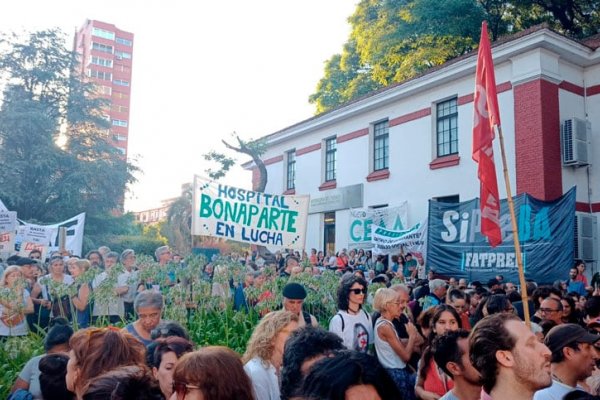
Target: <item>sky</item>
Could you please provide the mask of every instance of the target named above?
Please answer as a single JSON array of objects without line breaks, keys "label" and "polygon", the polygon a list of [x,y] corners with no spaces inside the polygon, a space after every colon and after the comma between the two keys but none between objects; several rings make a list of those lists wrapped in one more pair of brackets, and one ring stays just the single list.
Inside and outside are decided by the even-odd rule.
[{"label": "sky", "polygon": [[[81,0],[23,0],[6,2],[0,15],[0,31],[31,31],[59,27],[69,35],[69,44],[76,29],[83,25],[87,18],[114,24],[120,29],[134,33],[133,66],[131,89],[131,113],[129,125],[129,154],[144,174],[137,174],[138,182],[131,186],[125,205],[127,211],[139,211],[160,206],[162,200],[178,196],[184,183],[192,181],[194,174],[206,175],[205,170],[211,166],[202,156],[210,150],[226,151],[220,140],[231,140],[234,131],[244,139],[259,138],[313,116],[315,107],[307,101],[324,72],[324,63],[333,55],[340,52],[350,33],[348,18],[353,12],[359,0],[220,0],[214,1],[160,0],[105,0],[96,2]],[[238,164],[221,182],[245,188],[251,188],[251,173],[239,167],[249,159],[237,154]]]}]

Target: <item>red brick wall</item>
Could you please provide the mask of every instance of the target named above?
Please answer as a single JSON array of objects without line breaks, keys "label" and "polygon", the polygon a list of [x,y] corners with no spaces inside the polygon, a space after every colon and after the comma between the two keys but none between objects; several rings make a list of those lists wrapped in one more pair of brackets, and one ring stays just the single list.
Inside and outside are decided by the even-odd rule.
[{"label": "red brick wall", "polygon": [[537,198],[545,200],[552,200],[562,195],[562,174],[560,140],[558,85],[538,78],[538,80],[524,83],[514,87],[515,127],[516,177],[517,187],[516,194],[525,192]]}]

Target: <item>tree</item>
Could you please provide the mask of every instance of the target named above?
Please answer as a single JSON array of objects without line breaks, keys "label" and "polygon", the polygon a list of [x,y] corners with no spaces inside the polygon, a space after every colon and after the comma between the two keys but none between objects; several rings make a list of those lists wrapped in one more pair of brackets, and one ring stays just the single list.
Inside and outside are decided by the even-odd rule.
[{"label": "tree", "polygon": [[192,208],[192,188],[188,187],[183,192],[180,197],[175,200],[170,206],[167,212],[167,218],[161,229],[162,235],[166,237],[173,248],[184,254],[190,254],[192,247],[191,230]]},{"label": "tree", "polygon": [[138,169],[126,161],[110,142],[108,131],[109,125],[105,117],[106,102],[94,95],[95,87],[80,80],[77,55],[67,49],[65,35],[58,30],[47,30],[22,36],[10,35],[0,38],[0,76],[5,84],[0,114],[0,196],[9,209],[16,211],[21,219],[48,222],[64,219],[82,211],[88,212],[88,222],[91,215],[103,216],[120,207],[127,184],[135,180],[133,173]]},{"label": "tree", "polygon": [[[255,165],[259,172],[259,184],[252,190],[259,192],[264,192],[268,179],[266,167],[261,157],[266,151],[266,140],[264,139],[246,141],[242,139],[234,132],[233,135],[238,144],[237,146],[230,144],[224,140],[221,141],[225,146],[228,149],[251,157]],[[206,171],[210,178],[216,180],[224,177],[231,167],[237,163],[235,159],[223,153],[213,150],[204,155],[205,160],[210,161],[217,162],[220,167],[218,170],[208,169]]]},{"label": "tree", "polygon": [[579,38],[600,32],[600,0],[402,0],[361,0],[349,21],[352,28],[350,37],[344,46],[341,54],[336,54],[326,62],[323,77],[318,83],[315,92],[309,98],[310,103],[315,104],[317,113],[321,113],[361,97],[377,89],[409,79],[459,56],[473,51],[477,47],[482,19],[488,20],[493,41],[505,34],[517,32],[544,22],[559,32]]}]

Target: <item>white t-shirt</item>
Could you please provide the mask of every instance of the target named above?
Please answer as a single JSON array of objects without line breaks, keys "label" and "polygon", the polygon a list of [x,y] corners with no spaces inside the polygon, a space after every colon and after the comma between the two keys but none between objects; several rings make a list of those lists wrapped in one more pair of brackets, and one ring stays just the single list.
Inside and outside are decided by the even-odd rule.
[{"label": "white t-shirt", "polygon": [[575,387],[571,387],[554,379],[553,378],[551,386],[544,389],[538,390],[534,395],[533,400],[562,400],[566,394],[576,390],[586,390],[579,386]]},{"label": "white t-shirt", "polygon": [[[46,300],[50,300],[49,293],[48,294],[49,287],[51,287],[53,283],[51,283],[52,279],[51,275],[47,274],[39,278],[38,281],[42,289],[42,298]],[[75,281],[71,275],[64,274],[63,277],[62,284],[69,286]]]},{"label": "white t-shirt", "polygon": [[[109,299],[103,299],[102,296],[95,297],[92,315],[95,316],[115,316],[124,317],[124,305],[123,298],[115,294]],[[93,290],[95,290],[107,279],[108,275],[106,270],[95,277],[92,283]],[[123,281],[116,283],[113,288],[114,289],[120,286],[126,286]],[[95,293],[99,295],[99,292]]]},{"label": "white t-shirt", "polygon": [[274,366],[269,363],[265,366],[261,359],[257,357],[253,358],[244,365],[244,370],[251,380],[256,400],[280,400],[280,392],[277,374]]},{"label": "white t-shirt", "polygon": [[20,373],[18,377],[29,384],[28,391],[33,395],[34,399],[43,399],[40,387],[39,377],[40,377],[39,363],[42,357],[43,357],[47,354],[41,354],[43,355],[36,356],[30,359],[25,365]]},{"label": "white t-shirt", "polygon": [[[6,325],[0,320],[0,336],[23,336],[28,334],[28,327],[26,318],[22,318],[24,320],[17,325],[11,328]],[[23,305],[27,305],[27,301],[30,296],[29,292],[25,289],[23,289]],[[5,308],[0,302],[0,316],[4,315]]]},{"label": "white t-shirt", "polygon": [[355,350],[361,352],[367,352],[369,345],[373,343],[373,328],[371,318],[365,310],[361,309],[358,314],[352,315],[345,311],[340,311],[330,320],[329,331],[338,335],[343,341],[344,346],[351,350]]}]

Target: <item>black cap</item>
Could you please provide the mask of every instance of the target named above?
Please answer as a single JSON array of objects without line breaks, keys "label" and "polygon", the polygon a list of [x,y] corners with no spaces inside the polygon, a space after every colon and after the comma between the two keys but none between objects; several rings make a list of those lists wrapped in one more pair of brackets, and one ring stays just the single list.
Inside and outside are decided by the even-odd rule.
[{"label": "black cap", "polygon": [[283,289],[283,296],[288,299],[301,300],[305,299],[307,295],[305,288],[301,284],[295,283],[287,283]]},{"label": "black cap", "polygon": [[593,344],[600,340],[600,335],[590,333],[580,326],[576,324],[572,324],[562,324],[554,327],[549,331],[544,340],[544,342],[549,349],[553,352],[558,351],[570,343],[576,342],[577,343],[586,343]]},{"label": "black cap", "polygon": [[30,258],[24,257],[22,257],[18,259],[16,263],[17,266],[32,265],[36,264],[36,261]]}]

